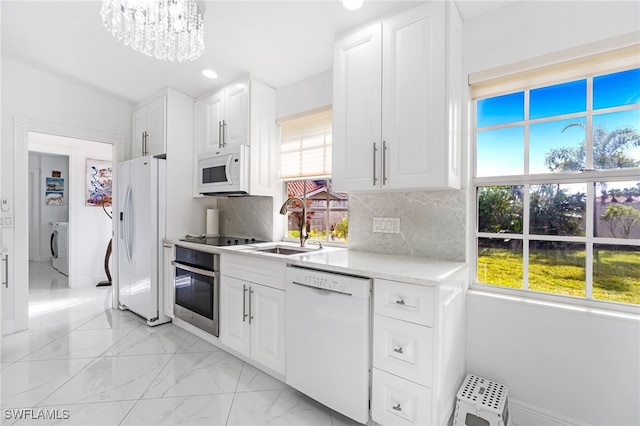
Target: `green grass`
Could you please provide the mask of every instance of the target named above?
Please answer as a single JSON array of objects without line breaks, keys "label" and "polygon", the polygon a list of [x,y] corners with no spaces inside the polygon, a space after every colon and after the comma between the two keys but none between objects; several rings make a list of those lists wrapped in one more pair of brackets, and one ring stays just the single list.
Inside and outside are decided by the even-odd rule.
[{"label": "green grass", "polygon": [[[593,297],[597,299],[635,304],[640,304],[640,251],[624,252],[605,250],[596,250],[594,255],[593,276]],[[544,251],[531,251],[529,262],[529,288],[534,291],[584,297],[586,293],[585,285],[585,251],[555,251],[551,257]],[[479,282],[513,288],[522,288],[523,264],[521,253],[504,249],[482,248],[478,257],[478,267],[477,278]]]}]

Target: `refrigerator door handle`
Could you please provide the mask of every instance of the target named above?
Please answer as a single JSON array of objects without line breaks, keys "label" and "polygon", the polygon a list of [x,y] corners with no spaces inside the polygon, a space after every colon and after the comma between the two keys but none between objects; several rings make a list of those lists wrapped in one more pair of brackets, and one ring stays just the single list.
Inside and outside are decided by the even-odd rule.
[{"label": "refrigerator door handle", "polygon": [[131,216],[131,199],[132,193],[131,186],[128,186],[127,191],[125,202],[124,215],[123,232],[125,249],[128,261],[131,263],[132,260],[130,243],[131,223],[130,214]]}]

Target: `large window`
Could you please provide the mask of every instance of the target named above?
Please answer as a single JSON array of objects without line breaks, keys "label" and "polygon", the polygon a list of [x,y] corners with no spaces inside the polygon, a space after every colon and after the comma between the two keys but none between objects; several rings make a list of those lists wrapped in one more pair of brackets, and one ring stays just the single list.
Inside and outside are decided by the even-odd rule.
[{"label": "large window", "polygon": [[477,98],[475,102],[475,154],[474,183],[476,194],[476,282],[482,285],[511,288],[534,292],[636,305],[640,304],[640,67],[605,72],[601,63],[596,73],[577,67],[572,74],[580,77],[554,80],[552,84],[544,84]]},{"label": "large window", "polygon": [[[331,110],[323,110],[281,121],[281,176],[285,182],[284,190],[287,197],[297,197],[305,201],[307,232],[311,240],[338,242],[348,242],[348,197],[346,193],[333,192],[331,184],[331,153],[332,119]],[[300,226],[302,219],[302,204],[295,199],[289,206],[287,233],[285,237],[296,239],[300,237]]]}]

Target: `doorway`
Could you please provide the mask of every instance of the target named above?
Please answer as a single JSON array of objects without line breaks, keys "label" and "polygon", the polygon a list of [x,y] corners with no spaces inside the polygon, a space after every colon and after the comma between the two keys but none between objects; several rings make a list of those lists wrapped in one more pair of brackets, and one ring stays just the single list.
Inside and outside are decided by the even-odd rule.
[{"label": "doorway", "polygon": [[[114,163],[124,158],[125,136],[103,133],[60,125],[50,124],[17,117],[14,122],[14,160],[15,179],[13,184],[14,196],[14,217],[29,218],[29,170],[28,157],[29,151],[46,152],[51,154],[70,155],[70,173],[74,173],[73,163],[78,157],[68,153],[74,149],[57,146],[42,138],[47,137],[67,139],[77,144],[96,142],[106,147]],[[16,220],[13,228],[5,229],[4,242],[9,248],[11,255],[11,281],[17,284],[3,291],[3,308],[6,302],[14,308],[10,312],[3,309],[2,327],[3,335],[27,329],[29,324],[29,220]],[[69,212],[70,232],[69,238],[70,286],[85,284],[94,288],[97,282],[90,282],[86,275],[78,274],[75,265],[83,265],[81,261],[75,263],[74,258],[80,246],[77,242],[91,238],[93,234],[83,235],[75,231],[73,224],[93,220],[82,216],[72,208]],[[73,205],[75,196],[81,203],[85,193],[77,194],[70,192],[68,201]],[[104,246],[94,263],[101,267],[104,261]],[[95,211],[111,223],[100,207],[94,207]],[[114,306],[114,295],[109,300],[109,307]],[[81,172],[78,182],[84,181],[84,172]],[[117,293],[117,281],[114,285],[114,293]],[[113,224],[109,231],[109,238],[113,231]],[[115,183],[118,176],[114,173],[113,178]],[[101,273],[101,278],[105,275]]]}]

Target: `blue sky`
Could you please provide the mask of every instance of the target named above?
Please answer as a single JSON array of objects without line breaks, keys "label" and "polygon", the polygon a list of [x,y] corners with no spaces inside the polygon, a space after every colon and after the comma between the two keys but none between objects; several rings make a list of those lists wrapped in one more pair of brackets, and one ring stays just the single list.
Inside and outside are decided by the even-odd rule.
[{"label": "blue sky", "polygon": [[[594,127],[600,125],[609,131],[630,126],[640,133],[640,109],[636,109],[612,113],[598,114],[598,109],[637,104],[640,108],[640,68],[593,78]],[[478,132],[477,139],[478,176],[495,176],[524,173],[524,126],[513,126],[505,128]],[[568,119],[530,125],[530,173],[544,173],[549,171],[544,162],[545,155],[553,148],[568,147],[579,148],[585,138],[586,117]],[[585,112],[587,108],[587,81],[583,79],[566,83],[530,90],[530,119],[544,118],[564,114]],[[477,101],[477,128],[518,122],[524,120],[524,91]],[[627,154],[640,161],[640,147],[630,150]],[[583,126],[566,127],[578,123]]]}]

